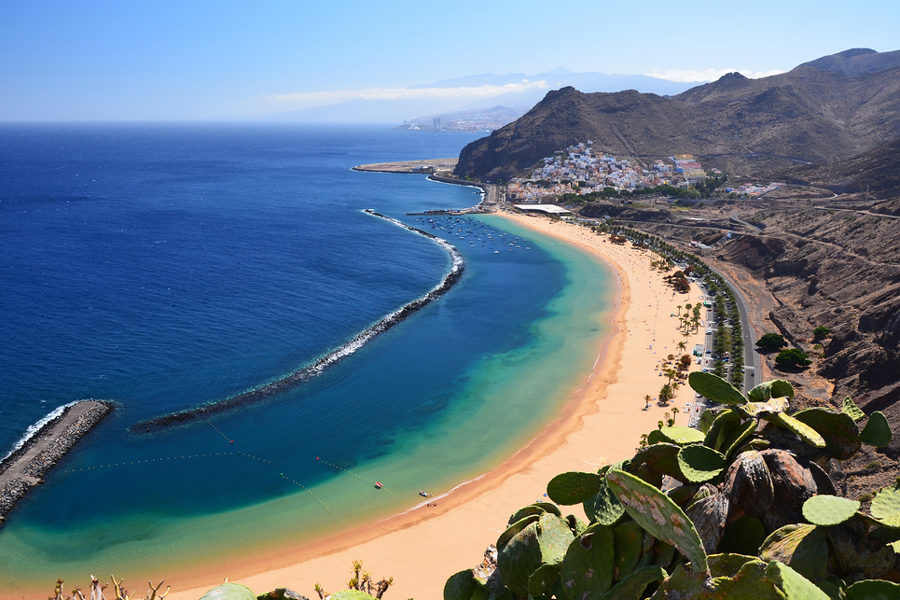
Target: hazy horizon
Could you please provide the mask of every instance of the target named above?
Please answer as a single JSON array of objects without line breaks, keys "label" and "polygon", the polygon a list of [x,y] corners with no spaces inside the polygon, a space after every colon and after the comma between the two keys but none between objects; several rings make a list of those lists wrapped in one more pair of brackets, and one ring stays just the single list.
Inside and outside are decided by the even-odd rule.
[{"label": "hazy horizon", "polygon": [[711,81],[732,70],[753,78],[783,72],[804,62],[855,47],[893,51],[900,6],[880,0],[848,12],[840,2],[759,3],[725,9],[713,2],[651,3],[642,11],[578,1],[550,8],[538,3],[456,3],[452,11],[431,12],[419,3],[400,2],[378,7],[356,1],[333,5],[302,5],[282,0],[258,4],[235,2],[94,2],[87,6],[55,1],[7,4],[0,25],[0,77],[5,91],[0,97],[0,121],[250,121],[323,106],[346,106],[345,118],[359,121],[361,105],[371,112],[370,122],[386,122],[488,103],[524,106],[566,82],[567,75],[590,73],[637,76],[651,86],[648,76],[679,83]]}]

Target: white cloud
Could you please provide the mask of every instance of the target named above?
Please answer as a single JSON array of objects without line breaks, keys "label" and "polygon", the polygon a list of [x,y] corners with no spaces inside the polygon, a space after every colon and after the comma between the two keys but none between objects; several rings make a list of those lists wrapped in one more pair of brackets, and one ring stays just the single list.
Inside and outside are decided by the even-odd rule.
[{"label": "white cloud", "polygon": [[655,69],[645,75],[678,82],[690,82],[713,81],[728,73],[734,72],[738,72],[747,77],[753,79],[775,75],[785,72],[781,70],[757,71],[745,69],[732,68],[720,69],[714,69],[713,68],[700,70],[682,69]]},{"label": "white cloud", "polygon": [[520,83],[512,83],[501,85],[491,85],[451,87],[397,88],[376,88],[314,91],[267,95],[262,98],[268,103],[312,106],[328,104],[352,100],[393,100],[455,98],[468,99],[487,98],[504,94],[522,92],[531,89],[548,89],[546,81],[531,81],[524,80]]}]

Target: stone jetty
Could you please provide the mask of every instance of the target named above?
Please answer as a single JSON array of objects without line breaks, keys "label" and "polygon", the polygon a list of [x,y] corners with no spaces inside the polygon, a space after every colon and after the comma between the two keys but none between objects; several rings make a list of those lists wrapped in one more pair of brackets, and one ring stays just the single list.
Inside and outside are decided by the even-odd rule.
[{"label": "stone jetty", "polygon": [[114,406],[109,402],[94,400],[85,400],[68,405],[60,415],[46,423],[19,448],[0,463],[0,523],[2,523],[18,501],[26,495],[31,488],[42,482],[44,475],[70,451],[80,439],[104,419]]}]

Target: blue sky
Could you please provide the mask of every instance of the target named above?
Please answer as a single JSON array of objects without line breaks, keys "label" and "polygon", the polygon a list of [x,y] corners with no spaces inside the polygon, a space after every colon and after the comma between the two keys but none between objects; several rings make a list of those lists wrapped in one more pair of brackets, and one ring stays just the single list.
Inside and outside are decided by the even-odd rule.
[{"label": "blue sky", "polygon": [[408,87],[465,75],[513,72],[534,74],[560,67],[575,71],[656,75],[687,80],[709,79],[732,69],[754,76],[788,70],[800,63],[852,47],[868,47],[883,51],[899,49],[900,4],[894,0],[820,1],[671,2],[541,1],[372,2],[131,0],[103,1],[6,0],[0,4],[0,120],[157,120],[249,118],[286,109],[363,97],[386,98],[433,94],[488,94],[504,90],[442,90],[410,92]]}]

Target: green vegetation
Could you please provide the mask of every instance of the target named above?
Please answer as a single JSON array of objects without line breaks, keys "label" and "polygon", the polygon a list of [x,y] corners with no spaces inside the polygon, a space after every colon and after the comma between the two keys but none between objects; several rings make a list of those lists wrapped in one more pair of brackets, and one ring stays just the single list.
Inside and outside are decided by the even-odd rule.
[{"label": "green vegetation", "polygon": [[824,326],[817,326],[813,332],[813,341],[821,341],[827,337],[831,334],[831,330]]},{"label": "green vegetation", "polygon": [[[538,502],[513,513],[497,542],[498,568],[487,580],[477,578],[472,570],[461,571],[446,581],[444,600],[593,600],[690,598],[716,600],[731,598],[814,600],[900,597],[900,554],[894,552],[900,538],[900,483],[881,490],[873,497],[870,515],[860,512],[860,502],[837,496],[831,479],[821,465],[856,455],[871,425],[879,446],[890,442],[890,431],[884,436],[883,423],[873,415],[861,433],[855,420],[867,418],[848,397],[841,410],[816,408],[788,414],[795,390],[783,379],[759,384],[746,397],[728,382],[709,373],[695,372],[688,378],[691,387],[718,405],[702,414],[700,430],[660,422],[630,459],[601,467],[596,473],[570,472],[555,476],[546,488],[553,503]],[[583,504],[589,523],[562,513],[559,506]]]},{"label": "green vegetation", "polygon": [[775,365],[779,368],[787,370],[802,369],[808,367],[811,363],[806,354],[798,348],[785,349],[779,352],[775,359]]},{"label": "green vegetation", "polygon": [[773,333],[766,333],[756,342],[756,346],[760,351],[771,352],[778,351],[788,346],[788,343],[781,334]]}]

